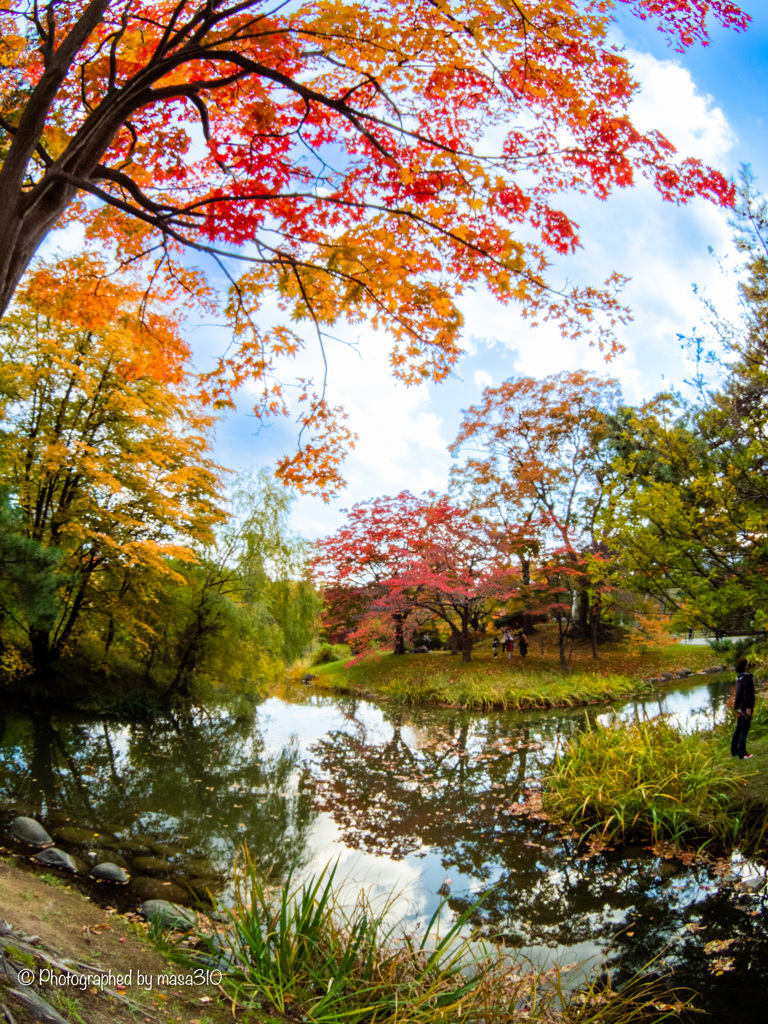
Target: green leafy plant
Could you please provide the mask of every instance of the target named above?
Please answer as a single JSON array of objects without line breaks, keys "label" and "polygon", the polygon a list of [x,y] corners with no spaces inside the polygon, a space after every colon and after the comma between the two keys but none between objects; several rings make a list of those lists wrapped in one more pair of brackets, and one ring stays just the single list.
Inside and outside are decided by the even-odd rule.
[{"label": "green leafy plant", "polygon": [[258,876],[249,852],[243,849],[236,865],[237,887],[232,907],[217,906],[222,924],[214,930],[205,925],[196,931],[196,948],[177,945],[173,956],[223,970],[222,985],[236,1007],[314,1024],[471,1024],[508,1024],[520,1010],[526,1020],[543,1024],[635,1024],[664,1021],[691,1003],[669,987],[669,977],[659,978],[651,968],[632,977],[620,990],[614,990],[604,970],[576,991],[558,966],[543,970],[466,929],[479,904],[472,905],[447,928],[440,929],[446,905],[442,900],[420,939],[390,924],[395,897],[393,893],[377,911],[362,892],[347,909],[343,890],[336,881],[336,866],[330,866],[298,883],[290,875],[282,886],[268,887]]}]

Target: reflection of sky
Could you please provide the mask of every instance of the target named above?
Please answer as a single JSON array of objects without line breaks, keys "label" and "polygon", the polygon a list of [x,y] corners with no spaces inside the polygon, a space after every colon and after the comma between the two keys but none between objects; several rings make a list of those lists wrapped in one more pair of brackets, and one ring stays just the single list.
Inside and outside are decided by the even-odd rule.
[{"label": "reflection of sky", "polygon": [[[289,704],[277,698],[270,698],[257,707],[258,724],[264,738],[264,750],[267,755],[276,755],[289,744],[296,744],[301,755],[308,755],[311,746],[320,737],[336,730],[353,730],[357,727],[344,712],[344,705],[332,699],[318,698],[309,703],[299,705]],[[358,703],[355,712],[355,719],[364,723],[370,742],[385,743],[392,736],[392,727],[386,723],[380,709],[371,704]]]},{"label": "reflection of sky", "polygon": [[[363,886],[375,903],[392,898],[389,909],[392,920],[403,920],[409,928],[426,923],[441,901],[438,890],[448,882],[451,896],[472,898],[508,878],[501,851],[498,859],[485,865],[489,875],[484,879],[468,876],[453,867],[446,871],[443,850],[420,847],[401,859],[348,847],[330,813],[321,812],[309,836],[310,852],[306,872],[316,872],[330,862],[337,863],[337,878],[350,884],[348,902],[353,902],[356,889]],[[290,740],[306,756],[320,735],[340,730],[372,746],[387,744],[395,732],[380,707],[360,701],[354,702],[354,718],[348,711],[350,705],[320,696],[296,707],[273,698],[259,707],[259,723],[264,735],[266,752],[275,753]],[[685,728],[706,728],[724,719],[724,703],[732,682],[713,682],[710,677],[705,684],[698,680],[673,691],[659,693],[645,702],[627,702],[595,717],[602,724],[664,715]],[[607,902],[600,911],[585,912],[596,939],[563,944],[552,942],[522,946],[518,952],[540,966],[576,961],[586,965],[608,952],[609,936],[630,925],[634,912],[633,907],[613,907]],[[551,757],[556,744],[584,723],[584,709],[565,711],[508,714],[510,732],[526,724],[534,742],[541,742],[541,752],[530,754],[528,776],[537,776],[542,763]],[[684,873],[663,888],[663,899],[676,905],[681,913],[708,899],[714,888],[711,877]],[[537,888],[543,900],[553,890],[565,904],[576,898],[579,874],[578,860],[570,865],[570,877],[551,865],[545,851],[539,863],[541,874]],[[474,716],[467,731],[467,748],[471,754],[481,753],[486,742],[483,731],[484,716]],[[402,725],[400,737],[416,753],[426,732],[422,725]],[[524,935],[530,922],[516,916],[505,922],[504,928]],[[738,867],[744,877],[754,876],[757,867],[751,862]],[[553,832],[549,841],[555,848],[562,842]],[[648,870],[656,863],[646,855]],[[547,838],[537,838],[546,848]],[[617,877],[617,892],[622,888]],[[553,720],[560,722],[553,730]]]},{"label": "reflection of sky", "polygon": [[[262,822],[281,817],[270,858],[283,848],[302,853],[301,873],[311,875],[336,862],[336,880],[349,884],[342,902],[350,905],[361,887],[378,910],[387,902],[390,923],[404,922],[409,929],[425,925],[440,903],[439,890],[446,885],[454,908],[445,907],[443,926],[480,893],[488,895],[483,912],[494,928],[524,943],[519,952],[540,965],[583,960],[608,951],[616,931],[626,927],[650,945],[672,943],[671,959],[687,957],[681,942],[693,942],[683,923],[713,914],[713,900],[720,899],[717,912],[730,915],[736,897],[721,892],[707,868],[666,865],[643,849],[619,850],[591,859],[542,821],[497,813],[496,779],[514,783],[517,771],[534,780],[555,750],[590,721],[605,722],[666,714],[685,727],[702,727],[722,719],[724,700],[733,683],[706,677],[644,701],[616,705],[609,711],[590,708],[485,715],[435,711],[405,712],[360,701],[300,692],[298,705],[272,698],[258,706],[252,726],[245,720],[231,755],[255,770],[241,782],[226,759],[218,765],[202,764],[215,753],[200,722],[199,749],[185,766],[183,749],[178,749],[179,790],[162,789],[163,797],[212,811],[234,800],[245,821],[249,810],[265,803]],[[393,855],[392,832],[375,833],[379,819],[374,811],[361,826],[376,842],[346,840],[343,812],[358,813],[352,802],[375,768],[369,760],[396,737],[391,719],[399,721],[399,751],[404,752],[391,776],[399,791],[391,800],[410,832],[403,857]],[[345,760],[317,763],[317,743],[335,733],[352,738],[357,758],[347,778],[352,787],[307,821],[308,832],[296,835],[299,791],[311,800],[321,774]],[[444,818],[433,817],[448,776],[418,772],[438,750],[458,762],[457,728],[469,754],[464,763],[472,767],[465,792],[450,790],[466,803]],[[130,778],[132,757],[153,758],[152,733],[109,726],[109,736],[120,776]],[[189,817],[189,807],[156,804],[124,824],[152,835],[169,836]],[[215,813],[209,823],[209,856],[228,871],[238,837],[228,834]],[[765,873],[764,868],[735,855],[732,871],[746,880]],[[524,764],[502,737],[525,736],[529,745]],[[284,777],[272,785],[286,749],[298,753],[296,768],[288,758]],[[88,725],[92,750],[103,744],[102,723]],[[4,748],[0,755],[18,760],[21,747]],[[460,826],[442,835],[436,821]],[[741,915],[743,927],[757,926],[760,920]],[[388,791],[385,784],[380,814],[386,814]],[[89,786],[95,794],[102,783],[96,778]],[[207,774],[205,780],[191,778],[191,771]],[[165,763],[151,761],[159,774]],[[384,850],[375,845],[386,834]],[[207,804],[201,800],[215,786]]]},{"label": "reflection of sky", "polygon": [[625,704],[596,717],[599,724],[607,725],[616,720],[627,722],[636,717],[640,708],[642,717],[653,718],[663,714],[675,725],[688,730],[710,729],[725,720],[726,714],[725,702],[733,685],[733,680],[710,682],[705,686],[698,682],[690,684],[682,689],[666,692],[659,691],[654,697],[642,702]]}]

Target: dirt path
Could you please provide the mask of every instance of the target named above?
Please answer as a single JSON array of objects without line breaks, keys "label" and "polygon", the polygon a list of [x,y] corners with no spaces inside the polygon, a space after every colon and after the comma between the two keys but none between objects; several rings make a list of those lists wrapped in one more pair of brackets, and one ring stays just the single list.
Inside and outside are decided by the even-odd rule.
[{"label": "dirt path", "polygon": [[[222,1024],[233,1021],[231,1010],[216,987],[166,959],[147,939],[146,927],[137,914],[120,915],[114,910],[98,906],[61,877],[31,871],[6,850],[0,847],[0,917],[9,924],[15,936],[39,938],[30,944],[40,952],[30,952],[28,946],[5,935],[5,953],[16,972],[29,971],[34,978],[31,990],[39,992],[65,1020],[74,1024],[134,1024],[141,1021],[162,1024]],[[5,1005],[15,1024],[31,1024],[45,1018],[38,1017],[10,994],[10,986],[0,979],[0,1006]],[[93,972],[82,972],[66,985],[49,979],[63,976],[50,967],[49,959],[65,959],[94,967]],[[257,1018],[238,1015],[238,1021],[255,1023]],[[0,1021],[8,1019],[0,1008]]]}]

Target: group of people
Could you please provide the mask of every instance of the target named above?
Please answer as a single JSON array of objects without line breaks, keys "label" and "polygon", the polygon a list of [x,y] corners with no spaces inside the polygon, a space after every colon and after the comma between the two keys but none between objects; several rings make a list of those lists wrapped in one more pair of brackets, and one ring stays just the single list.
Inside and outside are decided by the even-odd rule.
[{"label": "group of people", "polygon": [[528,642],[523,632],[519,631],[516,638],[509,630],[504,630],[500,643],[498,636],[493,639],[493,657],[497,659],[500,645],[502,650],[506,651],[508,660],[513,656],[517,639],[517,644],[521,657],[526,657],[528,648]]}]

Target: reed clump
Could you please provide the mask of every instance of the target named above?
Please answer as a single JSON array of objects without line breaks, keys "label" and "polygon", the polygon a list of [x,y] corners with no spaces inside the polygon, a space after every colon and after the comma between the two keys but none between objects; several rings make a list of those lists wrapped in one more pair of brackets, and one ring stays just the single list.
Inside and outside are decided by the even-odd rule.
[{"label": "reed clump", "polygon": [[260,880],[246,849],[237,863],[237,889],[232,907],[217,906],[222,925],[197,931],[194,948],[176,954],[222,971],[222,986],[236,1009],[259,1015],[248,1019],[294,1021],[315,1024],[503,1024],[521,1021],[545,1024],[636,1024],[665,1021],[691,1002],[670,991],[668,978],[638,974],[616,992],[604,972],[576,990],[566,987],[566,970],[533,971],[527,962],[512,958],[505,950],[466,932],[467,921],[477,908],[475,904],[441,933],[439,923],[446,906],[441,904],[420,939],[390,924],[393,897],[377,911],[362,893],[349,909],[344,908],[332,866],[301,882],[269,888]]},{"label": "reed clump", "polygon": [[582,673],[565,676],[561,673],[549,671],[530,672],[525,675],[500,678],[490,677],[481,670],[455,675],[441,672],[422,679],[394,678],[382,684],[378,691],[383,697],[406,705],[433,704],[480,711],[494,710],[543,709],[555,707],[572,707],[647,695],[653,690],[650,684],[623,676]]},{"label": "reed clump", "polygon": [[742,793],[751,773],[742,762],[732,762],[724,748],[722,732],[687,732],[662,717],[649,721],[589,727],[559,753],[545,778],[543,802],[547,812],[583,834],[594,833],[607,842],[642,840],[688,845],[710,842],[729,849],[739,841],[749,823],[745,819]]}]

